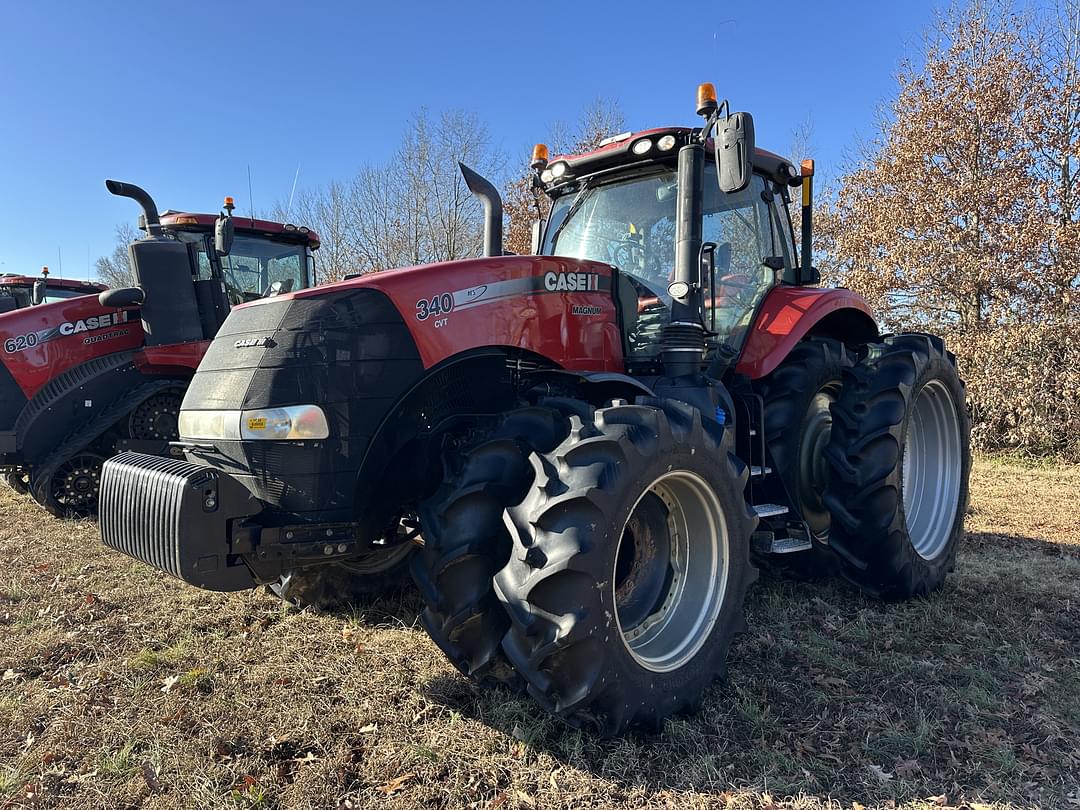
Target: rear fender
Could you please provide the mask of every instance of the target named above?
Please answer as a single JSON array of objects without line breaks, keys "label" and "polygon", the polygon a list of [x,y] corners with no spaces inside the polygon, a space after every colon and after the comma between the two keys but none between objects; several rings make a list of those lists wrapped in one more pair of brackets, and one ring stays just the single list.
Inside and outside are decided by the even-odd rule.
[{"label": "rear fender", "polygon": [[830,337],[850,345],[867,343],[879,338],[879,331],[871,309],[862,297],[846,288],[825,289],[789,286],[778,286],[769,292],[762,303],[736,365],[736,371],[753,379],[765,377],[780,364],[798,342],[806,337]]}]

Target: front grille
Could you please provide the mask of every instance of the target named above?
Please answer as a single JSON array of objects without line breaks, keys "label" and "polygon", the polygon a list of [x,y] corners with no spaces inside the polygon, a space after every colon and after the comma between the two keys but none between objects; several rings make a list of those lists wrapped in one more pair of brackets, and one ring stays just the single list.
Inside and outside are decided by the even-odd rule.
[{"label": "front grille", "polygon": [[253,578],[242,561],[229,557],[230,541],[234,520],[256,514],[261,507],[241,484],[221,472],[181,460],[126,451],[107,461],[103,468],[99,506],[99,524],[105,544],[196,586],[212,590],[238,590],[254,586]]}]

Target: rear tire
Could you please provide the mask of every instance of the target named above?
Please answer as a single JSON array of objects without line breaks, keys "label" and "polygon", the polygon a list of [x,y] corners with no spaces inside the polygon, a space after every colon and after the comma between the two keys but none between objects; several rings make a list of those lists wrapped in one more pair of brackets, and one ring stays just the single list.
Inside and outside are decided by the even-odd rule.
[{"label": "rear tire", "polygon": [[957,371],[955,359],[939,338],[922,334],[892,335],[869,347],[867,355],[846,374],[842,395],[833,408],[834,424],[827,453],[831,477],[825,501],[834,519],[829,545],[839,559],[841,573],[864,592],[891,601],[926,594],[939,587],[954,564],[968,501],[970,419],[965,406],[965,389]]},{"label": "rear tire", "polygon": [[465,450],[449,448],[444,455],[445,482],[420,508],[424,545],[412,562],[413,577],[426,605],[420,620],[431,638],[460,672],[474,679],[493,681],[520,689],[521,682],[501,652],[501,643],[510,623],[492,588],[492,577],[508,560],[512,542],[502,518],[505,507],[521,501],[532,482],[533,471],[527,456],[533,448],[546,452],[556,446],[570,428],[560,412],[550,407],[527,407],[507,413],[478,441]]},{"label": "rear tire", "polygon": [[832,426],[830,406],[840,396],[844,371],[854,366],[854,360],[840,341],[813,337],[798,344],[775,371],[758,383],[757,390],[764,400],[764,416],[766,445],[776,474],[784,486],[772,496],[785,499],[795,516],[803,519],[809,530],[813,547],[805,553],[767,556],[768,567],[798,579],[817,579],[830,575],[835,559],[827,548],[832,517],[822,500],[827,485],[829,468],[824,456]]},{"label": "rear tire", "polygon": [[670,714],[695,707],[710,680],[725,673],[728,648],[735,633],[746,628],[742,610],[745,591],[757,575],[749,560],[749,538],[757,522],[744,498],[748,470],[734,454],[734,435],[689,406],[671,400],[639,399],[636,405],[618,405],[573,417],[571,433],[554,451],[531,456],[536,481],[523,501],[505,511],[514,551],[495,579],[496,591],[513,621],[502,647],[519,674],[527,681],[529,693],[549,712],[597,725],[602,733],[614,735],[635,724],[656,730]]}]

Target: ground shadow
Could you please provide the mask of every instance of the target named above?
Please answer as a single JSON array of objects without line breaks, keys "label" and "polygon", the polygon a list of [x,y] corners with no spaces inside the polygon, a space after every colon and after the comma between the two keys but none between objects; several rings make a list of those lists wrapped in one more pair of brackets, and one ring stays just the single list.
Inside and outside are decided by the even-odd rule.
[{"label": "ground shadow", "polygon": [[[1052,588],[1038,580],[1004,584],[989,596],[983,593],[979,575],[954,575],[935,595],[903,604],[885,604],[865,597],[845,583],[792,581],[776,574],[764,576],[746,601],[752,629],[732,647],[729,682],[711,686],[698,713],[669,721],[659,735],[634,732],[613,741],[544,713],[531,699],[502,687],[482,687],[460,676],[439,676],[421,687],[428,700],[488,726],[538,752],[632,792],[693,791],[708,795],[730,790],[768,790],[775,796],[807,794],[842,802],[907,801],[959,791],[950,801],[1048,802],[1027,769],[1033,758],[1067,754],[1067,733],[1054,735],[1036,715],[1059,711],[1024,693],[1032,687],[1023,667],[1060,660],[1060,644],[1073,638],[1069,629],[1049,616],[1034,633],[1024,617],[1054,604]],[[994,553],[991,571],[999,567],[1005,580],[1015,554],[1080,559],[1080,549],[1025,536],[977,532],[964,538],[958,566],[973,554]],[[1024,700],[1035,707],[1028,718],[1015,718],[1015,707]],[[1002,615],[1014,612],[988,632],[987,617]],[[1064,672],[1051,689],[1070,689]]]}]

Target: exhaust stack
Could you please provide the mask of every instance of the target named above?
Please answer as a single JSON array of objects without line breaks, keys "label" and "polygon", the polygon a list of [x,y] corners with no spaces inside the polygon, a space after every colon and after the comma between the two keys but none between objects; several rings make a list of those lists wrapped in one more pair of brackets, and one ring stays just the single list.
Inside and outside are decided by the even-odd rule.
[{"label": "exhaust stack", "polygon": [[484,256],[503,256],[503,208],[501,198],[495,186],[483,177],[459,161],[459,167],[466,184],[470,191],[482,201],[484,208]]},{"label": "exhaust stack", "polygon": [[155,203],[151,196],[142,188],[133,184],[112,180],[106,180],[105,184],[108,191],[115,195],[131,198],[142,207],[149,237],[158,237],[162,236],[159,214]]}]

